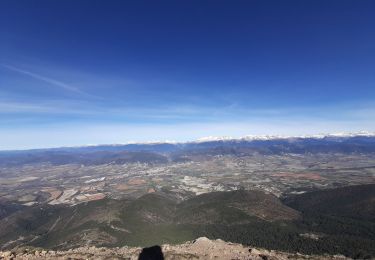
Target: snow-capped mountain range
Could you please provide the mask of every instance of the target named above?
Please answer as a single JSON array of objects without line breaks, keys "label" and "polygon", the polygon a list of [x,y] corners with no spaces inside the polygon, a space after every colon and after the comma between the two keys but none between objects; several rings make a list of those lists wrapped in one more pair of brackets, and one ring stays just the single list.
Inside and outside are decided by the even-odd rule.
[{"label": "snow-capped mountain range", "polygon": [[[241,137],[223,136],[210,136],[202,137],[192,141],[180,142],[182,141],[166,140],[144,141],[131,141],[123,143],[117,144],[112,144],[113,146],[124,145],[138,145],[136,144],[143,145],[170,144],[199,143],[221,141],[260,141],[290,139],[313,139],[336,138],[340,138],[363,137],[375,137],[375,132],[363,131],[348,133],[326,133],[307,135],[246,135]],[[96,145],[85,145],[88,146],[98,146]]]},{"label": "snow-capped mountain range", "polygon": [[80,147],[103,146],[103,145],[108,146],[138,145],[146,145],[169,144],[187,144],[211,142],[235,141],[264,141],[271,140],[294,139],[313,139],[336,138],[341,138],[364,137],[375,137],[375,132],[363,131],[348,133],[326,133],[307,135],[248,135],[240,137],[224,136],[210,136],[202,137],[192,141],[188,141],[184,142],[172,140],[166,140],[144,141],[130,141],[122,143],[112,144],[93,144],[80,146]]},{"label": "snow-capped mountain range", "polygon": [[236,140],[241,141],[270,140],[285,139],[312,139],[335,138],[340,138],[363,137],[375,137],[375,132],[361,131],[360,132],[348,133],[337,133],[325,134],[303,135],[248,135],[241,137],[237,138],[228,136],[217,137],[213,136],[204,137],[200,138],[192,142],[202,142],[225,141],[232,141]]},{"label": "snow-capped mountain range", "polygon": [[[243,143],[251,144],[253,142],[257,141],[270,143],[271,141],[289,143],[299,142],[299,143],[311,140],[322,142],[328,141],[329,142],[343,142],[358,138],[363,138],[370,139],[371,143],[375,143],[375,132],[361,131],[360,132],[348,133],[315,134],[313,135],[247,135],[242,137],[220,136],[217,137],[213,136],[203,137],[196,140],[183,142],[179,141],[173,141],[169,140],[163,141],[129,142],[125,142],[113,144],[93,144],[78,146],[72,146],[38,149],[34,150],[63,150],[67,151],[80,150],[90,151],[113,150],[119,151],[124,149],[129,151],[136,150],[159,150],[159,148],[164,151],[169,151],[179,149],[202,147],[216,145],[227,145],[229,146],[234,142],[238,144]],[[0,151],[0,153],[7,152],[5,151]]]}]

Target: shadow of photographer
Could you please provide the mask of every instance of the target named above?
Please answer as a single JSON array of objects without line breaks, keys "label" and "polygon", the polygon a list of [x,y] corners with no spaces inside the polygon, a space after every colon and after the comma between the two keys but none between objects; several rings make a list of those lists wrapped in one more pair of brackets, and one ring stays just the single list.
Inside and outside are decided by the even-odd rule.
[{"label": "shadow of photographer", "polygon": [[140,254],[139,255],[138,260],[164,260],[164,256],[161,247],[156,245],[151,247],[143,248]]}]

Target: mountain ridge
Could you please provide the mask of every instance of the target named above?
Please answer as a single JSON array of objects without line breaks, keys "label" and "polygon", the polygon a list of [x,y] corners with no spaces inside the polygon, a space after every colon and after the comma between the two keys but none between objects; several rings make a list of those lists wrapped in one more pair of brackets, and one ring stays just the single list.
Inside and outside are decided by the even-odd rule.
[{"label": "mountain ridge", "polygon": [[248,142],[255,141],[262,141],[303,139],[314,139],[318,140],[331,138],[344,139],[349,138],[364,137],[375,138],[375,132],[363,131],[358,132],[338,133],[307,134],[309,135],[246,135],[241,137],[221,136],[212,136],[202,137],[195,140],[189,141],[175,141],[171,140],[147,141],[133,142],[131,141],[123,143],[103,144],[93,144],[73,146],[50,147],[48,148],[23,149],[11,150],[13,149],[0,150],[0,154],[3,153],[10,152],[37,151],[54,150],[77,149],[93,148],[94,149],[100,147],[116,147],[144,145],[146,146],[163,145],[182,146],[192,144],[196,144],[214,142],[239,142],[244,141]]}]

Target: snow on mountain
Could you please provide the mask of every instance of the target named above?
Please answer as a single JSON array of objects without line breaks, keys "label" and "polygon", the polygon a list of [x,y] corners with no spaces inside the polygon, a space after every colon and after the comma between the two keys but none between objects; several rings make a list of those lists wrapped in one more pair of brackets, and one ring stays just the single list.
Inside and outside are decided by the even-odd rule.
[{"label": "snow on mountain", "polygon": [[361,131],[360,132],[350,133],[339,133],[325,134],[303,135],[247,135],[242,137],[236,138],[228,136],[224,136],[220,137],[211,136],[200,138],[192,142],[199,143],[205,142],[224,141],[254,141],[258,140],[260,141],[284,139],[312,139],[335,138],[340,138],[363,137],[375,137],[375,132]]},{"label": "snow on mountain", "polygon": [[361,131],[360,132],[350,133],[339,133],[325,134],[303,135],[247,135],[242,137],[220,136],[211,136],[203,137],[193,141],[181,142],[171,140],[159,141],[130,141],[122,143],[112,144],[92,144],[80,146],[70,147],[59,147],[62,148],[80,148],[91,147],[110,146],[114,147],[118,146],[135,145],[154,145],[169,144],[174,145],[194,143],[216,142],[220,141],[224,142],[229,141],[258,141],[295,139],[312,139],[335,138],[342,138],[365,137],[375,137],[375,132]]},{"label": "snow on mountain", "polygon": [[193,142],[200,143],[205,142],[222,141],[226,141],[235,140],[237,139],[229,136],[214,137],[216,136],[207,136],[209,137],[204,137],[200,138]]}]

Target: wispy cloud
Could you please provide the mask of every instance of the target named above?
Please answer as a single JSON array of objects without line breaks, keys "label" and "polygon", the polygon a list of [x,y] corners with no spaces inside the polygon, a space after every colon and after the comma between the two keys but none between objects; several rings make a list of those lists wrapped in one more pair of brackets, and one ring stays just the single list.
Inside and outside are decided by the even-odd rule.
[{"label": "wispy cloud", "polygon": [[0,119],[2,115],[30,114],[28,115],[41,116],[46,114],[53,115],[70,115],[74,114],[81,115],[87,115],[95,113],[88,109],[84,109],[80,107],[76,104],[72,102],[61,104],[57,101],[52,102],[36,103],[24,102],[4,101],[0,100]]},{"label": "wispy cloud", "polygon": [[3,67],[15,72],[22,73],[20,74],[26,75],[40,81],[45,82],[55,87],[57,87],[66,91],[73,92],[77,94],[83,95],[89,97],[87,96],[93,97],[91,94],[87,93],[76,87],[65,83],[55,79],[53,79],[49,77],[32,72],[13,66],[6,64],[0,64]]},{"label": "wispy cloud", "polygon": [[5,99],[0,99],[0,117],[14,117],[20,115],[31,115],[42,118],[55,115],[78,116],[84,119],[85,117],[99,121],[105,121],[112,120],[115,122],[124,122],[133,123],[144,119],[146,123],[150,121],[157,121],[161,123],[180,122],[191,122],[214,121],[219,122],[228,120],[237,121],[260,119],[277,119],[282,121],[297,120],[303,118],[309,118],[312,120],[332,120],[337,121],[346,119],[355,120],[369,120],[374,118],[375,113],[374,106],[370,105],[358,107],[349,106],[310,108],[312,107],[274,108],[249,108],[245,107],[228,105],[216,106],[192,105],[188,104],[168,105],[158,105],[152,104],[141,106],[134,105],[112,104],[91,101],[55,99],[32,101]]},{"label": "wispy cloud", "polygon": [[[143,120],[157,120],[161,122],[170,122],[171,120],[184,121],[219,121],[225,118],[237,118],[258,117],[264,115],[271,116],[274,112],[272,111],[259,109],[249,110],[244,110],[239,108],[223,106],[224,107],[213,107],[195,106],[183,104],[174,106],[150,106],[146,107],[130,106],[110,106],[106,104],[73,100],[51,100],[34,102],[26,101],[17,101],[4,99],[0,99],[0,117],[5,116],[31,115],[42,118],[46,116],[61,115],[87,117],[91,118],[94,117],[97,121],[112,119],[116,121],[121,121],[125,120],[129,122]],[[279,110],[277,115],[286,113]]]}]

